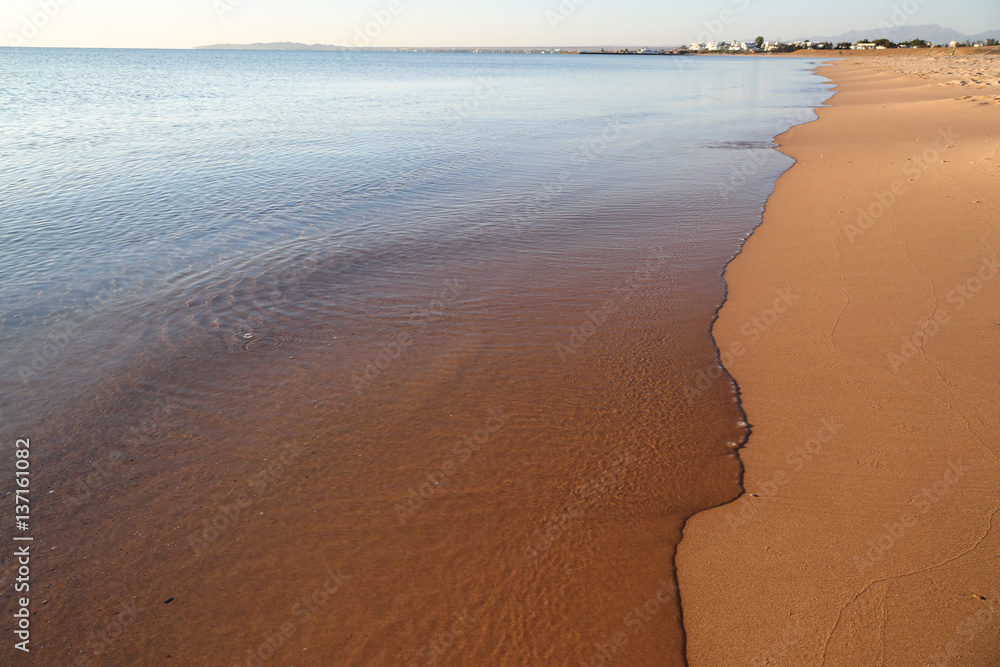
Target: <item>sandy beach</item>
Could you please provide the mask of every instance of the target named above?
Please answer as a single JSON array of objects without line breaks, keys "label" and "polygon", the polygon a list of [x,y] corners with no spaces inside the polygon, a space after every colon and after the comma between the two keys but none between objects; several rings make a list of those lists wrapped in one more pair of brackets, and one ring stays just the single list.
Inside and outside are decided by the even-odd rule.
[{"label": "sandy beach", "polygon": [[[739,385],[752,433],[742,455],[746,493],[735,502],[698,514],[687,523],[677,556],[689,665],[996,665],[999,657],[1000,535],[993,525],[998,509],[1000,395],[996,359],[1000,357],[1000,234],[1000,111],[996,57],[872,58],[843,60],[819,70],[838,84],[838,92],[817,120],[780,136],[781,150],[799,161],[778,182],[761,226],[725,272],[730,294],[713,331],[725,363]],[[792,306],[775,299],[782,291],[793,295]]]},{"label": "sandy beach", "polygon": [[[841,87],[818,121],[775,136],[808,119],[834,92],[812,69],[829,57],[549,58],[527,54],[293,53],[66,48],[5,50],[5,82],[17,104],[0,170],[7,250],[0,302],[0,420],[12,446],[0,479],[11,502],[0,572],[26,586],[7,595],[9,625],[33,642],[0,664],[147,665],[659,666],[998,664],[997,424],[1000,272],[997,244],[999,72],[993,56],[868,55],[820,68]],[[441,124],[444,108],[459,109],[454,124]]]},{"label": "sandy beach", "polygon": [[876,56],[852,59],[852,66],[878,70],[888,70],[937,83],[947,83],[951,85],[981,87],[993,87],[996,92],[1000,93],[1000,49],[992,49],[993,53],[978,55],[967,55],[963,53],[926,55],[904,57],[894,56]]}]

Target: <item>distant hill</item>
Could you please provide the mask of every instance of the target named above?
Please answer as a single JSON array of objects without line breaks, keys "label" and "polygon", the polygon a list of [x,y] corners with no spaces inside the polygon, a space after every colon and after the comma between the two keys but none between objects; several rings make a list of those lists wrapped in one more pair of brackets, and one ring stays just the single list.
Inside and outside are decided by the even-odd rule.
[{"label": "distant hill", "polygon": [[903,26],[893,26],[863,30],[854,30],[835,36],[818,36],[810,39],[815,42],[827,41],[832,43],[847,42],[854,43],[860,40],[885,38],[897,43],[909,41],[915,39],[923,39],[934,44],[947,44],[953,41],[963,42],[967,40],[974,41],[992,38],[1000,40],[1000,30],[994,30],[972,35],[968,35],[934,24],[929,25]]},{"label": "distant hill", "polygon": [[305,51],[341,51],[352,50],[347,47],[332,45],[315,44],[309,45],[300,43],[286,42],[274,42],[270,43],[236,44],[219,44],[193,47],[197,49],[228,50],[277,50],[284,51],[288,50]]}]

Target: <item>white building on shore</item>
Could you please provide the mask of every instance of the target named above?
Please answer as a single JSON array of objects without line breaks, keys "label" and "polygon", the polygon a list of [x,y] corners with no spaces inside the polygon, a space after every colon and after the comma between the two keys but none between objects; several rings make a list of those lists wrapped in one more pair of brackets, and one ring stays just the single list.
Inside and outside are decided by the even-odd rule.
[{"label": "white building on shore", "polygon": [[710,52],[715,51],[744,52],[752,49],[753,44],[751,43],[736,41],[730,43],[713,41],[705,43],[697,42],[691,44],[687,49],[692,52]]}]

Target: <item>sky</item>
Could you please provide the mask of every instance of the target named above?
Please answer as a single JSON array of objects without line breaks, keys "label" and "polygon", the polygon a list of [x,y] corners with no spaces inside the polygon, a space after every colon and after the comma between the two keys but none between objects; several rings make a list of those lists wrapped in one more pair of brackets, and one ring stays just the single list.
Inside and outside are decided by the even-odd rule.
[{"label": "sky", "polygon": [[356,46],[534,46],[631,45],[670,46],[697,41],[751,40],[759,34],[770,40],[791,40],[877,27],[881,23],[904,25],[938,24],[969,35],[1000,28],[1000,0],[703,0],[338,0],[3,0],[0,9],[0,46],[143,48],[187,48],[205,44],[291,41]]}]

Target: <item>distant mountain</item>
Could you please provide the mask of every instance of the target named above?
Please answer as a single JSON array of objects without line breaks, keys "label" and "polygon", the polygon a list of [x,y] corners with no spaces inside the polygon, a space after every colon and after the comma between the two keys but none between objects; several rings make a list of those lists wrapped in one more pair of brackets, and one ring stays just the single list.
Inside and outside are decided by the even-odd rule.
[{"label": "distant mountain", "polygon": [[988,31],[969,36],[968,39],[972,41],[984,41],[984,42],[988,39],[995,39],[1000,41],[1000,30],[991,30],[993,31]]},{"label": "distant mountain", "polygon": [[963,42],[967,40],[974,41],[992,38],[1000,40],[1000,30],[994,30],[972,35],[968,35],[934,24],[929,25],[876,27],[868,30],[854,30],[835,36],[819,36],[811,38],[814,42],[827,41],[836,44],[842,42],[854,43],[860,40],[886,38],[897,43],[909,41],[915,39],[922,39],[935,44],[947,44],[953,41]]},{"label": "distant mountain", "polygon": [[347,47],[332,45],[315,44],[309,45],[300,43],[286,42],[275,42],[271,43],[235,44],[219,44],[193,47],[197,49],[232,50],[279,50],[284,51],[288,50],[303,51],[339,51],[352,50]]}]

